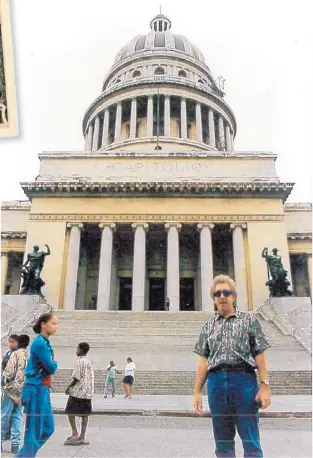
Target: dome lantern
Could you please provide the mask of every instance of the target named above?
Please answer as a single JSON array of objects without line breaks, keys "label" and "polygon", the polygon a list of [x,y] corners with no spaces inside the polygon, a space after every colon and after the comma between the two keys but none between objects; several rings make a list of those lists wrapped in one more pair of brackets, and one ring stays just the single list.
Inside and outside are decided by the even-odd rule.
[{"label": "dome lantern", "polygon": [[164,32],[170,29],[171,27],[171,22],[166,16],[162,14],[159,14],[153,18],[150,24],[150,27],[152,31],[159,32]]}]

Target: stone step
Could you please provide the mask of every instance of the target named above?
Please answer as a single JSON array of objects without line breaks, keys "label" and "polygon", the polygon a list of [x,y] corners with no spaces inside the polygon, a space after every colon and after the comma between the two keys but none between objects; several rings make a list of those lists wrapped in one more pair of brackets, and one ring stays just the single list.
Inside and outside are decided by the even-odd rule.
[{"label": "stone step", "polygon": [[[136,371],[135,388],[137,394],[192,394],[193,386],[195,378],[195,372],[159,372],[151,371],[147,372],[141,371]],[[290,371],[282,372],[274,371],[269,373],[269,377],[271,381],[272,389],[272,394],[297,394],[310,395],[312,391],[312,377],[310,371]],[[72,370],[68,369],[60,369],[53,379],[53,386],[56,392],[63,392],[70,380]],[[95,370],[95,393],[100,395],[103,391],[105,376],[105,371]],[[117,394],[122,393],[121,387],[122,377],[120,374],[116,379]]]},{"label": "stone step", "polygon": [[208,314],[203,312],[180,312],[176,313],[160,311],[160,312],[150,312],[114,311],[105,312],[91,311],[81,311],[69,312],[58,310],[55,312],[60,320],[85,320],[110,321],[114,319],[130,321],[155,321],[159,320],[168,321],[196,321],[205,322],[208,318]]}]

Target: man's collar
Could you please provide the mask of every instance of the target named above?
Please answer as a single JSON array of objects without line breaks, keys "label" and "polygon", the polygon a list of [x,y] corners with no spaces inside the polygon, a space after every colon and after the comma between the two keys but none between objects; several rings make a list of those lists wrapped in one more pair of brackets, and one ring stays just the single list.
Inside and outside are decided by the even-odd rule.
[{"label": "man's collar", "polygon": [[[220,315],[218,311],[216,311],[215,316],[215,322],[219,320],[221,318],[225,318],[221,315]],[[229,318],[234,316],[234,317],[238,318],[238,311],[239,310],[235,309],[233,314],[228,317]]]}]

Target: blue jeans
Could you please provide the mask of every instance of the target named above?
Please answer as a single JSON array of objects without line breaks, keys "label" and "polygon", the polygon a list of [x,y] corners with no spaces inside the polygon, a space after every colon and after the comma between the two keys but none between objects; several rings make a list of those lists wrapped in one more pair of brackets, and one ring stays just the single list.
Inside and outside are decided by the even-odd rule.
[{"label": "blue jeans", "polygon": [[244,457],[263,457],[260,441],[258,424],[259,422],[259,417],[255,398],[258,391],[258,387],[255,373],[241,372],[212,372],[208,374],[208,399],[210,411],[212,416],[213,430],[216,447],[215,452],[217,457],[235,458],[235,440],[236,428],[242,441],[244,452]]},{"label": "blue jeans", "polygon": [[53,412],[50,399],[50,392],[49,387],[42,385],[37,386],[28,384],[24,384],[22,391],[22,403],[25,409],[26,417],[24,444],[22,448],[14,457],[35,457],[39,449],[41,448],[54,432],[54,423]]},{"label": "blue jeans", "polygon": [[5,441],[5,437],[11,428],[11,447],[19,449],[20,445],[22,433],[23,417],[22,406],[15,403],[10,397],[3,393],[1,409],[1,442]]}]

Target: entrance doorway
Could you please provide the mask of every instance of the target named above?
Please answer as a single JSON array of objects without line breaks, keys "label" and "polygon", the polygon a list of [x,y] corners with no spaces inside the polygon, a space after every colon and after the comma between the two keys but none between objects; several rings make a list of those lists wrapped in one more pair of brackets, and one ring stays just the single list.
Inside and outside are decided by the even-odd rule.
[{"label": "entrance doorway", "polygon": [[156,311],[165,310],[165,278],[150,278],[149,281],[149,310],[152,311]]},{"label": "entrance doorway", "polygon": [[302,297],[310,297],[310,290],[308,270],[308,262],[306,254],[291,254],[290,257],[291,273],[293,285],[294,292],[295,296]]},{"label": "entrance doorway", "polygon": [[130,277],[120,277],[119,302],[119,310],[131,310],[132,308],[132,278]]},{"label": "entrance doorway", "polygon": [[195,302],[194,298],[195,294],[194,287],[194,278],[181,278],[180,281],[180,310],[183,311],[194,311],[195,309]]}]

